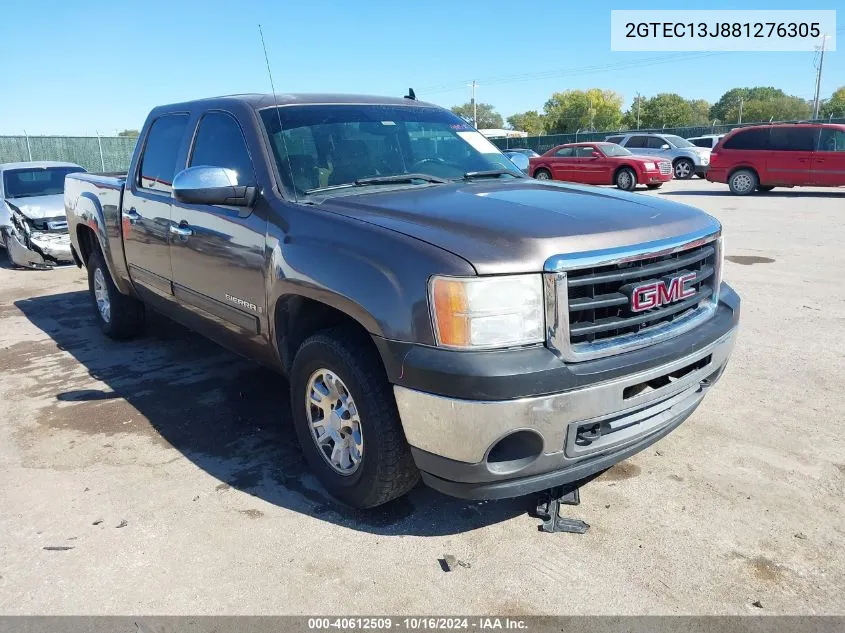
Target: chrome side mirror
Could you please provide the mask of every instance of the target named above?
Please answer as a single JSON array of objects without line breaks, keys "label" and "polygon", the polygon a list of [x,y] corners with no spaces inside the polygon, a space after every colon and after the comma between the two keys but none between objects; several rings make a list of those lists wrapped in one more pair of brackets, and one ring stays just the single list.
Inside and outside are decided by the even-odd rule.
[{"label": "chrome side mirror", "polygon": [[186,203],[248,207],[253,207],[257,193],[257,186],[253,183],[240,183],[236,171],[228,168],[205,166],[194,166],[186,169],[175,175],[172,187],[172,196],[178,201]]}]

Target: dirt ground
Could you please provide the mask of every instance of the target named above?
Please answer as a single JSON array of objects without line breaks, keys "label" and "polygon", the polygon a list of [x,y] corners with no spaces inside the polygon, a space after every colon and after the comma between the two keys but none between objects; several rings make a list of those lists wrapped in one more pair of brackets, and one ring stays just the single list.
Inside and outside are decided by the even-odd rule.
[{"label": "dirt ground", "polygon": [[[530,498],[479,504],[451,499],[420,486],[406,498],[373,512],[350,512],[329,499],[303,465],[290,427],[285,381],[160,317],[152,317],[147,336],[129,343],[110,342],[95,328],[84,272],[74,268],[36,272],[0,267],[0,614],[572,614],[845,613],[845,438],[845,289],[845,190],[781,190],[746,198],[730,196],[726,187],[694,179],[640,195],[659,195],[707,210],[724,223],[728,258],[725,277],[743,297],[742,324],[736,350],[723,379],[688,422],[653,447],[614,468],[582,490],[581,505],[566,512],[592,524],[587,535],[543,534],[526,511]],[[467,564],[445,573],[437,560],[448,553]]]}]

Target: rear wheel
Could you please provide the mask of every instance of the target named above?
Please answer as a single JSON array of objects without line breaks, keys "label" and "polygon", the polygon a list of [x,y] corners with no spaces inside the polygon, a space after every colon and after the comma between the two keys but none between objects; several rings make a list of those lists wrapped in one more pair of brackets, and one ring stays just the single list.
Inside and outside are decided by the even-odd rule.
[{"label": "rear wheel", "polygon": [[646,185],[649,190],[654,190],[658,189],[662,187],[663,183],[651,183],[653,184],[648,184]]},{"label": "rear wheel", "polygon": [[774,185],[758,185],[757,187],[757,191],[764,192],[768,192],[774,189]]},{"label": "rear wheel", "polygon": [[748,195],[752,193],[756,190],[759,181],[756,173],[749,169],[739,169],[731,174],[728,180],[729,187],[732,193],[736,195]]},{"label": "rear wheel", "polygon": [[296,434],[311,469],[329,493],[350,506],[364,508],[377,506],[403,495],[417,483],[419,475],[404,434],[393,394],[380,360],[371,345],[353,332],[340,328],[325,331],[308,338],[301,346],[296,354],[290,376],[291,396]]},{"label": "rear wheel", "polygon": [[539,169],[535,171],[533,178],[540,180],[552,180],[551,174],[548,170],[544,169]]},{"label": "rear wheel", "polygon": [[694,172],[694,164],[691,159],[682,158],[675,161],[674,166],[674,178],[683,180],[691,178]]},{"label": "rear wheel", "polygon": [[89,283],[89,289],[96,316],[101,329],[109,337],[115,339],[126,339],[134,337],[143,329],[144,319],[144,307],[142,303],[133,297],[120,293],[113,281],[99,249],[95,248],[89,258],[87,266]]},{"label": "rear wheel", "polygon": [[615,178],[615,183],[618,188],[625,191],[632,191],[636,187],[637,181],[635,172],[631,168],[625,167],[618,171]]}]

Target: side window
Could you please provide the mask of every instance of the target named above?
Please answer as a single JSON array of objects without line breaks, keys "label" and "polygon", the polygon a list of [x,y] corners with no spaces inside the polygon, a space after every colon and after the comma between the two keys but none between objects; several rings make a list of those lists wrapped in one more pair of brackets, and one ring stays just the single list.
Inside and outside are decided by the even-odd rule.
[{"label": "side window", "polygon": [[831,152],[845,152],[845,130],[834,128],[822,128],[818,147],[818,151]]},{"label": "side window", "polygon": [[695,145],[699,147],[710,148],[712,145],[712,138],[698,138],[696,139],[687,139]]},{"label": "side window", "polygon": [[566,147],[562,148],[555,152],[554,157],[573,157],[574,152],[572,147]]},{"label": "side window", "polygon": [[665,145],[670,144],[665,139],[658,137],[647,137],[647,147],[651,149],[661,149]]},{"label": "side window", "polygon": [[189,165],[194,166],[210,166],[228,168],[237,172],[238,184],[252,184],[255,180],[253,165],[245,143],[244,137],[238,124],[231,115],[221,112],[209,112],[202,117],[199,124]]},{"label": "side window", "polygon": [[623,136],[611,136],[606,139],[606,142],[619,144],[620,142],[623,138]]},{"label": "side window", "polygon": [[576,148],[576,157],[583,158],[591,158],[594,151],[596,151],[594,147],[590,146],[584,146]]},{"label": "side window", "polygon": [[780,151],[813,151],[816,146],[816,138],[818,134],[818,128],[806,127],[772,127],[771,130],[769,144],[769,149]]},{"label": "side window", "polygon": [[723,149],[746,150],[765,150],[769,149],[769,128],[759,128],[741,131],[726,140],[723,145]]},{"label": "side window", "polygon": [[173,114],[162,116],[154,121],[148,134],[140,165],[139,187],[169,193],[171,188],[176,169],[177,156],[187,128],[188,114]]},{"label": "side window", "polygon": [[631,148],[643,148],[647,147],[649,137],[640,135],[629,137],[624,147]]}]

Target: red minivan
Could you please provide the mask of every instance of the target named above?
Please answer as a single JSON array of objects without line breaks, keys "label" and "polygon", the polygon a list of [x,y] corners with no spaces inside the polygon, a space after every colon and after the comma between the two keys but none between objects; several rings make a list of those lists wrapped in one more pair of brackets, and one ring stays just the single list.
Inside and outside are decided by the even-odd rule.
[{"label": "red minivan", "polygon": [[800,124],[777,124],[736,129],[724,137],[711,152],[710,167],[706,175],[707,180],[728,184],[732,193],[739,195],[747,195],[756,191],[769,191],[777,186],[845,186],[845,125],[835,124],[804,123]]}]

